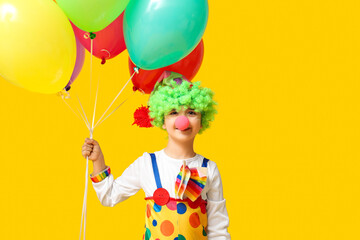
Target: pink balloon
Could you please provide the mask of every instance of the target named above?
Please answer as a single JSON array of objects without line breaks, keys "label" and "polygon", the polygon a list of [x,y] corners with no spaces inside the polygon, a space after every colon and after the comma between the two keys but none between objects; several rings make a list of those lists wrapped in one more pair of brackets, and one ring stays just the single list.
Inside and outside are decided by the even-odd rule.
[{"label": "pink balloon", "polygon": [[[96,35],[93,41],[93,55],[103,60],[102,64],[107,60],[113,58],[119,54],[126,49],[123,33],[123,21],[124,11],[120,16],[104,29],[100,31],[93,33]],[[91,53],[91,41],[90,34],[80,29],[72,23],[71,23],[74,30],[75,35],[79,40],[84,47]]]},{"label": "pink balloon", "polygon": [[76,41],[76,53],[77,53],[75,65],[73,72],[71,76],[70,80],[66,86],[65,89],[70,89],[70,86],[78,76],[83,66],[85,57],[85,50],[83,46],[81,44],[79,40],[75,37]]}]

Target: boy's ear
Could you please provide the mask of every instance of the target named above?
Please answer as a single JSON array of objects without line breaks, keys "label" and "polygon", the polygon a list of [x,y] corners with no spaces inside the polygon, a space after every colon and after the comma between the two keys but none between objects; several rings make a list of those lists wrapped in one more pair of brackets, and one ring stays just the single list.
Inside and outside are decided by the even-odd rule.
[{"label": "boy's ear", "polygon": [[162,128],[166,130],[165,123],[162,127]]}]

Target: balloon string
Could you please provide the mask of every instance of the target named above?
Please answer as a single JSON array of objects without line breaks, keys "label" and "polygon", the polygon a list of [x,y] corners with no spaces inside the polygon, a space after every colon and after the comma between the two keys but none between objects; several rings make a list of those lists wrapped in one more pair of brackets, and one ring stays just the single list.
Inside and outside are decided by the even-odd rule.
[{"label": "balloon string", "polygon": [[76,95],[78,94],[75,94],[78,100],[79,104],[86,119],[87,124],[89,127],[89,131],[90,129],[90,123],[89,122],[86,114],[80,100],[78,96]]},{"label": "balloon string", "polygon": [[[83,199],[83,204],[82,211],[81,222],[79,236],[79,240],[81,240],[81,235],[83,226],[83,222],[84,210],[84,205],[85,199]],[[88,156],[86,160],[88,161]],[[85,193],[84,196],[85,198]],[[85,190],[86,192],[86,189]]]},{"label": "balloon string", "polygon": [[[84,122],[87,128],[90,130],[90,127],[87,123],[83,116],[78,108],[77,109],[79,113],[79,115],[75,112],[71,106],[67,103],[63,96],[61,96],[61,97],[64,102],[71,110],[80,120],[82,119]],[[81,118],[79,117],[80,114]]]},{"label": "balloon string", "polygon": [[[84,231],[83,234],[84,240],[85,240],[86,226],[87,206],[87,201],[88,181],[88,170],[89,166],[88,161],[88,156],[86,159],[85,184],[85,188],[84,193],[83,204],[81,220],[80,231],[79,236],[79,240],[81,239],[81,235],[83,226],[84,226]],[[80,105],[84,113],[86,118],[86,121],[78,108],[76,109],[78,110],[80,115],[90,132],[90,137],[92,140],[92,136],[93,130],[91,129],[85,113],[82,107],[82,105],[80,100],[77,96]],[[69,104],[65,101],[64,96],[61,96],[64,102],[73,112],[76,116],[80,118]],[[84,221],[84,225],[83,224]]]},{"label": "balloon string", "polygon": [[103,57],[102,60],[101,65],[102,63],[102,65],[106,63],[106,59],[110,59],[111,55],[110,52],[105,49],[101,49],[100,51],[102,52],[106,52],[108,55],[108,57],[107,58]]},{"label": "balloon string", "polygon": [[[88,182],[88,176],[89,160],[87,155],[86,162],[85,181],[85,185],[83,201],[83,205],[82,212],[80,229],[79,240],[81,240],[81,233],[83,229],[83,240],[87,239],[86,238],[86,232],[87,202]],[[93,138],[94,122],[96,110],[98,92],[99,88],[99,77],[98,79],[97,88],[95,100],[92,124],[91,128],[89,128],[90,132],[90,139],[92,139]],[[118,107],[103,120],[99,123],[101,123],[108,117],[124,103],[127,99],[121,103]],[[80,99],[78,98],[81,107],[83,110],[82,105]],[[126,82],[126,84],[121,91],[122,91],[127,84]],[[86,119],[88,123],[87,116],[86,118]]]},{"label": "balloon string", "polygon": [[102,119],[107,112],[119,96],[130,81],[133,77],[136,72],[134,72],[129,79],[125,84],[123,87],[114,99],[106,110],[95,125],[94,129]]},{"label": "balloon string", "polygon": [[[81,234],[83,229],[83,239],[85,240],[86,238],[86,225],[87,207],[87,201],[88,183],[88,178],[89,160],[87,155],[86,162],[85,181],[85,185],[83,201],[83,205],[82,212],[80,229],[79,240],[81,239]],[[92,132],[90,129],[90,139],[92,139]]]},{"label": "balloon string", "polygon": [[[85,182],[85,187],[84,191],[83,204],[81,222],[80,229],[79,240],[81,239],[81,235],[82,229],[83,227],[83,240],[87,239],[86,238],[86,229],[87,209],[87,202],[88,182],[88,172],[89,164],[88,162],[89,160],[87,155],[86,161]],[[93,137],[93,129],[96,110],[97,99],[98,93],[99,81],[98,81],[96,94],[94,106],[92,123],[91,127],[80,100],[78,96],[77,97],[77,98],[85,116],[89,127],[90,135],[90,139],[94,138]],[[93,46],[93,38],[91,38],[91,49],[90,70],[90,97],[89,102],[91,107],[92,87],[92,70]]]},{"label": "balloon string", "polygon": [[[89,161],[87,156],[86,163],[85,179],[85,183],[84,198],[84,224],[83,239],[85,240],[86,238],[86,228],[87,212],[87,200],[88,184],[88,177]],[[92,139],[92,136],[90,136],[90,139]]]},{"label": "balloon string", "polygon": [[121,103],[110,113],[100,122],[98,122],[95,126],[95,127],[99,125],[104,121],[111,115],[124,103],[132,96],[136,93],[134,91],[133,94],[126,99]]},{"label": "balloon string", "polygon": [[[84,191],[83,204],[81,220],[80,231],[79,236],[79,240],[81,239],[82,228],[84,227],[83,235],[83,239],[85,240],[86,226],[87,207],[87,198],[88,180],[88,156],[86,159],[85,184],[85,188]],[[78,94],[75,94],[78,100],[80,106],[86,119],[87,125],[90,132],[90,139],[92,139],[93,134],[93,130],[94,129],[90,128],[90,124],[89,122],[86,114],[79,98],[77,95]],[[83,224],[84,222],[84,226]]]},{"label": "balloon string", "polygon": [[92,75],[93,69],[92,65],[93,59],[93,40],[92,38],[90,39],[91,43],[91,47],[90,51],[91,49],[90,53],[91,51],[90,62],[90,91],[89,106],[91,106],[92,90]]},{"label": "balloon string", "polygon": [[[83,229],[83,240],[87,239],[86,238],[86,228],[87,210],[87,198],[88,186],[88,182],[89,162],[88,156],[87,155],[86,161],[85,180],[85,185],[83,201],[83,205],[82,212],[80,229],[79,240],[81,239],[81,233]],[[93,128],[89,128],[90,134],[90,139],[94,138],[93,137]],[[80,104],[81,105],[80,99],[78,99]]]},{"label": "balloon string", "polygon": [[94,127],[95,115],[96,111],[97,101],[99,86],[99,81],[100,77],[98,77],[97,86],[96,94],[95,99],[93,114],[92,124],[91,128],[93,131]]}]

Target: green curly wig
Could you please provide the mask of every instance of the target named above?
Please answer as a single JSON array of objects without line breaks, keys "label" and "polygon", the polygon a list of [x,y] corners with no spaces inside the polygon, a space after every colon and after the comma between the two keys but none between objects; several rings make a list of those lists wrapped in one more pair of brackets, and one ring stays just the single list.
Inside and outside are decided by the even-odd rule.
[{"label": "green curly wig", "polygon": [[157,82],[150,96],[148,103],[150,112],[149,115],[153,119],[151,123],[155,126],[162,128],[164,121],[164,117],[173,109],[180,110],[182,106],[193,109],[197,112],[201,112],[201,121],[202,127],[199,132],[199,135],[210,126],[210,122],[214,120],[214,116],[217,112],[215,108],[216,103],[213,99],[214,92],[210,89],[200,87],[200,82],[196,82],[192,83],[188,81],[185,81],[182,75],[177,73],[171,72],[170,76],[166,77],[161,82]]}]

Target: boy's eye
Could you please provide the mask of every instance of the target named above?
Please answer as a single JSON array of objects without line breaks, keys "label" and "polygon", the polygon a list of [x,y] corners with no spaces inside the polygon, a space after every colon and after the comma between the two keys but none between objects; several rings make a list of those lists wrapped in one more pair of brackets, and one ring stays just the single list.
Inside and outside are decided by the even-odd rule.
[{"label": "boy's eye", "polygon": [[178,113],[175,111],[173,111],[168,114],[170,115],[176,115]]},{"label": "boy's eye", "polygon": [[198,111],[197,113],[194,109],[188,109],[187,114],[195,116],[196,115],[198,115]]}]

